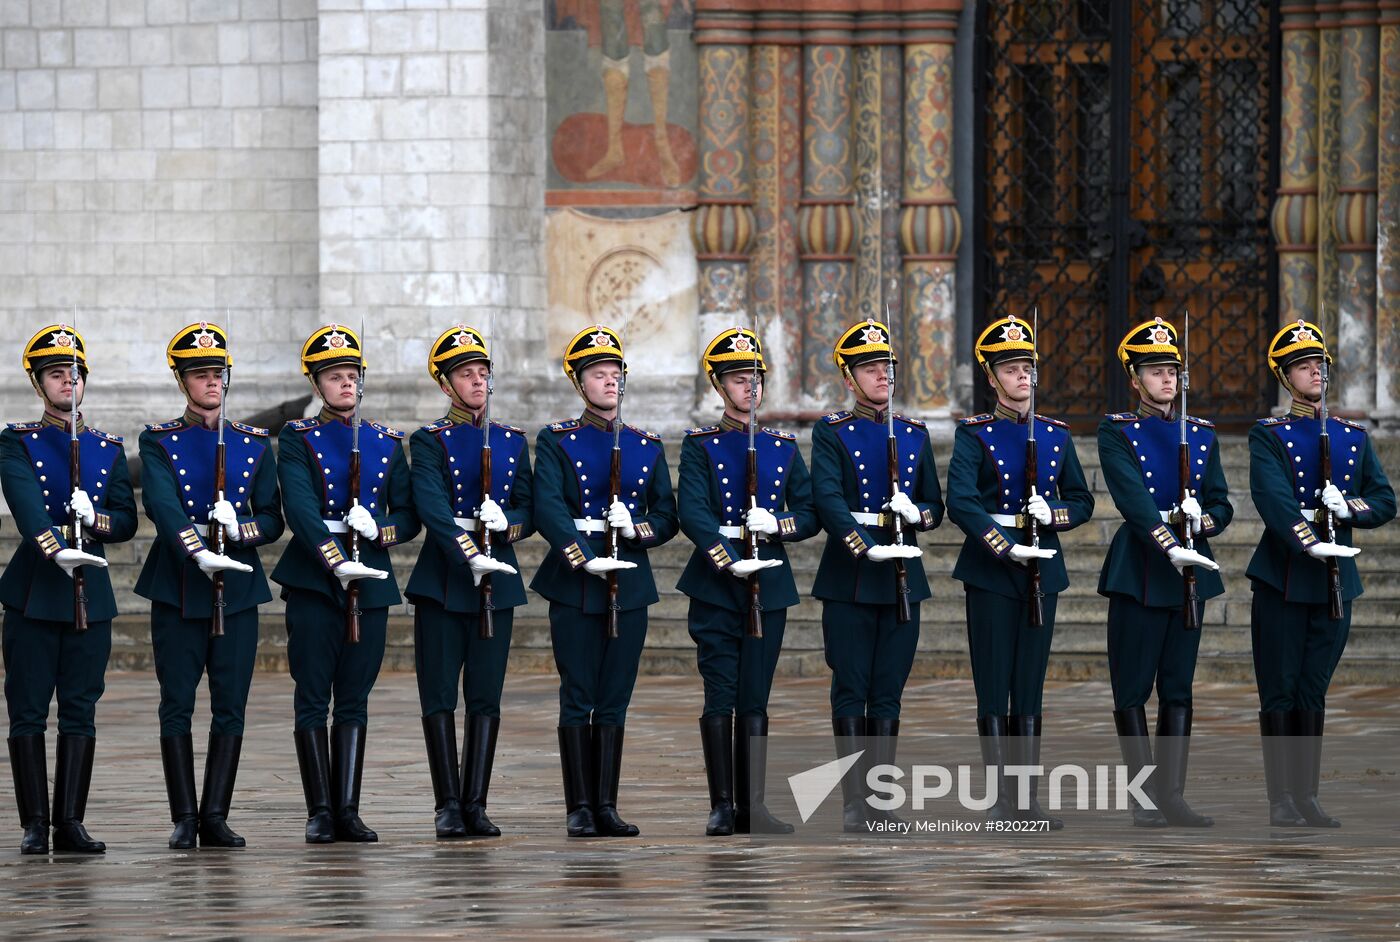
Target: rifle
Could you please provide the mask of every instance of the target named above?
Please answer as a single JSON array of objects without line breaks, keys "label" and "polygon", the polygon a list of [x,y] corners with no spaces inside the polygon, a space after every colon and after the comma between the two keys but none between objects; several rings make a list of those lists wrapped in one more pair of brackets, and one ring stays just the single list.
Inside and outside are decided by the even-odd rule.
[{"label": "rifle", "polygon": [[[1032,331],[1033,355],[1031,360],[1029,409],[1028,416],[1028,433],[1025,455],[1025,483],[1027,499],[1038,493],[1038,446],[1036,438],[1036,399],[1038,380],[1038,305],[1032,307],[1033,326]],[[1044,624],[1042,575],[1038,558],[1033,557],[1026,561],[1031,590],[1030,597],[1031,608],[1030,621],[1031,627],[1040,628]],[[1027,511],[1026,529],[1032,548],[1040,549],[1040,522]]]},{"label": "rifle", "polygon": [[[889,474],[891,495],[900,490],[899,459],[894,423],[894,401],[896,368],[893,337],[888,306],[886,310],[887,327],[890,331],[890,357],[887,363],[888,397],[886,404],[887,422],[887,462]],[[897,624],[907,624],[912,618],[907,571],[904,559],[896,557],[895,561]],[[895,545],[905,546],[905,525],[902,517],[890,510]]]},{"label": "rifle", "polygon": [[[610,483],[611,503],[620,500],[621,482],[621,458],[620,435],[622,424],[622,406],[626,380],[625,367],[621,367],[618,382],[618,402],[614,420],[613,443],[610,459]],[[619,621],[620,611],[618,577],[617,570],[607,572],[608,613],[607,624],[607,639],[619,638]],[[619,542],[616,528],[608,526],[606,530],[606,554],[614,560],[618,560]]]},{"label": "rifle", "polygon": [[[1178,508],[1190,495],[1190,448],[1187,438],[1187,393],[1189,386],[1189,310],[1185,312],[1179,417],[1178,475],[1179,479]],[[1183,586],[1183,628],[1188,631],[1199,630],[1200,626],[1197,580],[1194,566],[1184,566],[1182,570]],[[1195,552],[1194,539],[1191,528],[1191,522],[1183,510],[1180,514],[1178,538],[1185,549]]]},{"label": "rifle", "polygon": [[[486,398],[482,418],[483,441],[480,460],[481,492],[481,503],[490,499],[492,487],[492,448],[490,440],[490,409],[494,386],[494,365],[488,362]],[[488,572],[482,577],[479,588],[481,593],[479,636],[483,641],[494,638],[494,596],[491,576]],[[476,536],[480,551],[490,559],[492,553],[491,532],[481,520],[478,504],[478,520]],[[488,330],[491,325],[488,313]]]},{"label": "rifle", "polygon": [[[226,482],[226,460],[225,429],[226,401],[230,384],[230,372],[227,347],[221,381],[222,388],[217,423],[217,437],[214,472],[215,502],[225,500]],[[225,596],[224,573],[221,569],[212,575],[213,591],[213,609],[211,617],[210,637],[222,637],[224,633],[225,610],[226,606]],[[212,551],[218,555],[225,555],[226,549],[223,525],[216,520],[209,523],[209,541]],[[230,312],[226,309],[226,322],[231,330]]]},{"label": "rifle", "polygon": [[[70,370],[71,400],[70,405],[70,440],[69,471],[72,489],[81,489],[80,462],[80,443],[77,430],[78,412],[77,396],[80,371],[78,362],[77,311],[75,304],[73,311],[73,358]],[[85,577],[81,566],[73,568],[72,575],[74,586],[74,625],[76,632],[88,630],[87,615],[87,602],[85,594]],[[77,513],[70,508],[69,520],[73,549],[83,552],[82,522]]]},{"label": "rifle", "polygon": [[[759,380],[757,334],[757,323],[755,318],[755,324],[750,389],[750,407],[748,417],[748,436],[746,484],[750,510],[757,508],[758,478],[756,440],[756,426],[759,397]],[[762,607],[759,575],[756,571],[748,576],[749,612],[746,634],[753,638],[762,638]],[[744,558],[757,559],[759,554],[757,533],[745,527]]]},{"label": "rifle", "polygon": [[[364,321],[362,312],[360,330],[360,348],[361,362],[356,384],[356,400],[351,422],[352,434],[352,446],[350,455],[348,484],[352,509],[360,504],[361,482],[361,451],[360,447],[361,415],[361,403],[363,395],[365,362],[364,353]],[[359,643],[361,631],[360,587],[358,579],[350,581],[346,588],[346,642],[354,644]],[[348,527],[347,538],[351,561],[360,563],[361,539],[359,532],[352,527]]]},{"label": "rifle", "polygon": [[[1328,424],[1327,389],[1330,379],[1330,371],[1326,355],[1321,360],[1320,439],[1320,452],[1321,474],[1324,489],[1332,481],[1332,464]],[[1333,620],[1340,620],[1343,614],[1342,601],[1342,591],[1339,562],[1336,556],[1329,556],[1326,562],[1327,570],[1329,617]],[[1326,542],[1336,543],[1336,521],[1334,513],[1324,504],[1319,511],[1323,516],[1323,524]]]}]

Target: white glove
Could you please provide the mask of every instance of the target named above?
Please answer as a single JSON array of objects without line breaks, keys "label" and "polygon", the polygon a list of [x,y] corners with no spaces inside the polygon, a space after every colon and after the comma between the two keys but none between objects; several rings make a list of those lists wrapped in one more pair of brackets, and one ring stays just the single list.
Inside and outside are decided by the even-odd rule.
[{"label": "white glove", "polygon": [[620,500],[614,500],[607,512],[606,517],[608,525],[619,530],[625,539],[635,539],[636,531],[630,511]]},{"label": "white glove", "polygon": [[1360,552],[1360,548],[1346,546],[1334,543],[1320,542],[1308,547],[1306,551],[1312,558],[1323,559],[1328,557],[1349,558],[1357,556]]},{"label": "white glove", "polygon": [[109,562],[104,558],[71,548],[59,549],[53,559],[67,575],[71,576],[74,569],[80,566],[94,566],[98,568],[107,568]]},{"label": "white glove", "polygon": [[1339,519],[1344,520],[1351,517],[1352,513],[1344,495],[1334,484],[1329,483],[1322,491],[1320,496],[1323,504]]},{"label": "white glove", "polygon": [[69,505],[70,510],[74,512],[84,526],[92,527],[96,520],[96,512],[88,494],[81,489],[75,489],[72,493]]},{"label": "white glove", "polygon": [[586,572],[593,575],[605,578],[609,572],[636,568],[636,563],[622,560],[616,560],[605,556],[592,558],[586,562],[583,567]]},{"label": "white glove", "polygon": [[877,562],[881,562],[896,559],[914,559],[922,556],[922,550],[915,544],[897,545],[890,545],[878,544],[870,547],[866,554],[866,558]]},{"label": "white glove", "polygon": [[919,522],[921,515],[919,510],[906,494],[901,491],[896,491],[891,498],[887,505],[888,509],[892,512],[900,515],[907,524],[915,525]]},{"label": "white glove", "polygon": [[1179,511],[1189,519],[1192,534],[1198,534],[1202,528],[1202,510],[1197,499],[1189,494],[1179,505]]},{"label": "white glove", "polygon": [[760,534],[774,535],[780,531],[776,516],[766,508],[760,507],[754,507],[747,511],[745,517],[745,525],[749,531]]},{"label": "white glove", "polygon": [[738,578],[745,578],[761,570],[781,566],[783,561],[779,559],[740,559],[729,566],[725,571]]},{"label": "white glove", "polygon": [[1220,567],[1217,563],[1200,553],[1183,547],[1174,547],[1167,552],[1170,562],[1179,570],[1186,566],[1202,567],[1214,571],[1218,571]]},{"label": "white glove", "polygon": [[494,500],[488,497],[480,505],[477,512],[478,518],[488,531],[495,532],[505,531],[508,527],[508,522],[504,511]]},{"label": "white glove", "polygon": [[501,572],[511,575],[517,574],[516,568],[497,559],[479,553],[467,561],[472,574],[474,585],[479,587],[482,577],[492,573]]},{"label": "white glove", "polygon": [[254,570],[251,566],[237,561],[225,555],[216,554],[208,550],[199,550],[194,554],[194,558],[201,571],[207,575],[211,575],[216,572],[228,570],[249,573]]},{"label": "white glove", "polygon": [[1051,559],[1057,554],[1058,550],[1042,548],[1021,544],[1013,544],[1008,551],[1008,555],[1015,563],[1024,564],[1031,559]]},{"label": "white glove", "polygon": [[345,519],[347,525],[365,539],[373,541],[379,536],[379,528],[372,515],[364,505],[356,503],[348,512]]},{"label": "white glove", "polygon": [[334,567],[333,572],[340,580],[343,588],[347,587],[350,582],[360,579],[371,579],[382,580],[388,578],[388,572],[372,568],[352,560],[345,560]]},{"label": "white glove", "polygon": [[241,535],[238,524],[236,510],[228,500],[220,500],[215,503],[210,513],[209,519],[218,522],[223,528],[228,538],[235,541],[241,541]]},{"label": "white glove", "polygon": [[1033,493],[1027,502],[1026,511],[1032,517],[1042,526],[1048,526],[1052,519],[1052,511],[1043,496],[1038,493]]}]

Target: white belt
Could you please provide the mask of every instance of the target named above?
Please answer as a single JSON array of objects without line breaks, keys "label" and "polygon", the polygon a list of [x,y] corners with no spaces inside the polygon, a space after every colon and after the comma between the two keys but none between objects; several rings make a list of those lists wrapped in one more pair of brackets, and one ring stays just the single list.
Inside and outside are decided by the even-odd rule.
[{"label": "white belt", "polygon": [[1026,524],[1024,514],[1006,514],[994,513],[990,515],[994,522],[1000,525],[1015,528],[1023,528]]},{"label": "white belt", "polygon": [[470,530],[475,529],[478,523],[478,519],[476,515],[472,515],[468,517],[454,517],[454,521],[457,526],[463,529]]},{"label": "white belt", "polygon": [[1162,522],[1171,523],[1176,522],[1173,520],[1174,512],[1170,510],[1162,510],[1158,512]]},{"label": "white belt", "polygon": [[[747,535],[744,527],[736,526],[720,526],[719,531],[720,535],[726,538],[740,540],[745,539]],[[764,542],[770,541],[770,534],[761,533],[756,535],[759,541]]]},{"label": "white belt", "polygon": [[892,523],[892,518],[890,513],[873,513],[852,511],[852,516],[855,521],[863,526],[870,527],[889,527]]},{"label": "white belt", "polygon": [[347,533],[349,530],[348,526],[344,520],[338,520],[324,519],[322,522],[328,531],[332,533]]},{"label": "white belt", "polygon": [[573,518],[573,524],[578,532],[586,534],[601,534],[606,532],[607,525],[605,520]]}]

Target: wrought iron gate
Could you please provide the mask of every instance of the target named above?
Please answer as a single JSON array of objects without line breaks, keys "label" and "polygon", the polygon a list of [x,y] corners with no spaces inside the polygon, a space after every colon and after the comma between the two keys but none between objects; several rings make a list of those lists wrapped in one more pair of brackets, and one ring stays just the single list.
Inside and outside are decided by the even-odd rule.
[{"label": "wrought iron gate", "polygon": [[[1276,395],[1262,353],[1276,318],[1276,264],[1270,244],[1268,209],[1276,184],[1277,14],[1268,0],[981,0],[978,12],[977,111],[985,123],[977,142],[976,287],[978,329],[1005,313],[1027,314],[1038,304],[1044,344],[1044,410],[1089,426],[1100,413],[1127,407],[1130,390],[1114,353],[1128,326],[1158,314],[1179,324],[1191,312],[1192,411],[1234,425],[1264,414]],[[978,377],[984,406],[991,395]]]}]

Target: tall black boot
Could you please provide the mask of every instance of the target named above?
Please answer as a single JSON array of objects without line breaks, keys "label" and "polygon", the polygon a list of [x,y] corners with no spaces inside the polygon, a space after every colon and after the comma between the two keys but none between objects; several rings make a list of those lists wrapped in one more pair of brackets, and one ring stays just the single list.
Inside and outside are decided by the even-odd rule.
[{"label": "tall black boot", "polygon": [[1000,715],[987,715],[977,717],[977,725],[980,749],[983,765],[990,770],[988,787],[995,785],[997,798],[985,813],[988,821],[1011,821],[1018,817],[1014,799],[1005,772],[1005,766],[1010,762],[1007,718]]},{"label": "tall black boot", "polygon": [[730,836],[736,831],[734,792],[733,744],[733,718],[727,714],[702,716],[699,723],[711,810],[708,818],[705,832],[706,836]]},{"label": "tall black boot", "polygon": [[26,855],[47,855],[49,851],[49,815],[45,742],[43,733],[8,738],[8,746],[20,823],[24,830],[20,851]]},{"label": "tall black boot", "polygon": [[[1130,780],[1135,778],[1144,767],[1154,765],[1145,710],[1142,706],[1121,710],[1115,710],[1113,714],[1121,752]],[[1149,809],[1143,807],[1134,799],[1132,803],[1133,826],[1151,828],[1167,827],[1168,821],[1160,809],[1159,791],[1155,785],[1160,775],[1152,774],[1144,785],[1143,790],[1157,808]]]},{"label": "tall black boot", "polygon": [[737,718],[734,759],[735,781],[735,833],[761,833],[784,834],[794,833],[794,826],[771,815],[763,800],[765,792],[768,718],[762,715],[748,714]]},{"label": "tall black boot", "polygon": [[567,817],[566,828],[569,837],[599,837],[593,812],[595,780],[591,765],[592,744],[591,739],[591,727],[586,726],[557,727],[560,746],[563,783]]},{"label": "tall black boot", "polygon": [[53,807],[53,850],[86,853],[105,853],[105,843],[94,839],[88,834],[83,823],[90,786],[95,752],[95,737],[58,734]]},{"label": "tall black boot", "polygon": [[331,812],[330,783],[330,755],[326,728],[321,726],[309,729],[294,730],[294,738],[299,768],[308,814],[305,830],[305,842],[311,844],[326,844],[335,842],[335,830]]},{"label": "tall black boot", "polygon": [[621,819],[616,809],[623,749],[624,728],[620,726],[601,726],[593,725],[592,732],[594,770],[597,780],[594,808],[595,825],[601,836],[630,837],[639,835],[639,828]]},{"label": "tall black boot", "polygon": [[[864,769],[878,765],[895,764],[897,749],[899,726],[899,719],[881,719],[867,718],[866,726],[870,749]],[[879,820],[897,829],[886,833],[901,834],[899,829],[906,827],[908,823],[890,811],[879,810],[867,804],[867,815],[874,819]],[[865,791],[867,796],[874,795],[867,782]]]},{"label": "tall black boot", "polygon": [[1160,706],[1156,731],[1156,755],[1158,763],[1158,775],[1157,803],[1170,825],[1189,827],[1209,827],[1214,823],[1212,818],[1195,812],[1184,799],[1184,790],[1187,774],[1192,716],[1192,708],[1182,705]]},{"label": "tall black boot", "polygon": [[460,808],[460,780],[458,776],[457,746],[454,714],[448,710],[422,717],[422,722],[434,795],[435,829],[438,840],[466,837],[466,831]]},{"label": "tall black boot", "polygon": [[[1040,765],[1042,722],[1042,715],[1012,715],[1008,718],[1013,758],[1012,764],[1035,766]],[[1060,817],[1051,815],[1044,811],[1038,800],[1040,776],[1031,775],[1029,779],[1029,800],[1027,809],[1020,814],[1024,821],[1047,821],[1050,830],[1063,830],[1064,822]]]},{"label": "tall black boot", "polygon": [[242,736],[210,733],[203,786],[201,791],[199,837],[201,847],[240,848],[246,846],[246,841],[228,827],[227,821],[236,780],[241,750]]},{"label": "tall black boot", "polygon": [[1329,828],[1341,828],[1341,822],[1324,811],[1317,800],[1320,778],[1320,770],[1325,712],[1294,710],[1292,726],[1295,764],[1293,765],[1292,788],[1295,806],[1310,827]]},{"label": "tall black boot", "polygon": [[181,735],[161,737],[160,745],[164,775],[173,828],[167,844],[172,849],[192,849],[196,846],[199,824],[193,765],[192,736],[188,733]]},{"label": "tall black boot", "polygon": [[332,797],[334,805],[334,827],[337,840],[351,842],[377,842],[378,834],[365,825],[358,813],[359,809],[366,742],[366,728],[359,724],[337,724],[332,727]]},{"label": "tall black boot", "polygon": [[1297,748],[1291,741],[1292,730],[1291,713],[1287,711],[1259,712],[1259,717],[1266,787],[1269,804],[1269,822],[1271,827],[1305,827],[1307,822],[1295,804],[1292,784],[1290,780],[1290,750]]},{"label": "tall black boot", "polygon": [[[843,800],[843,831],[847,833],[870,833],[867,824],[871,810],[866,804],[864,773],[868,756],[862,756],[840,780]],[[870,748],[865,738],[867,733],[867,718],[863,716],[847,717],[832,718],[837,758],[841,759],[857,751]]]},{"label": "tall black boot", "polygon": [[501,833],[488,816],[486,808],[500,721],[499,717],[474,714],[467,716],[462,761],[462,814],[468,834],[473,836],[496,837]]}]

